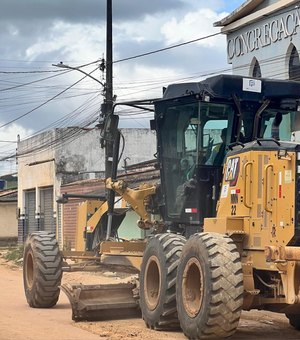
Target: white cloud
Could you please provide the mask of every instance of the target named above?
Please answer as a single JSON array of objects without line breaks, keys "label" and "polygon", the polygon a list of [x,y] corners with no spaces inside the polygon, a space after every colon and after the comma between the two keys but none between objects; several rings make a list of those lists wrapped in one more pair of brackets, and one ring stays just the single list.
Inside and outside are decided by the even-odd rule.
[{"label": "white cloud", "polygon": [[[16,162],[14,158],[7,160],[1,160],[4,158],[15,154],[17,145],[18,134],[21,138],[30,135],[34,132],[30,129],[26,129],[18,124],[14,123],[4,128],[6,129],[1,129],[0,137],[0,175],[16,172]],[[1,121],[0,124],[1,126]]]},{"label": "white cloud", "polygon": [[161,33],[161,28],[164,22],[166,22],[169,18],[169,14],[162,14],[158,15],[146,15],[143,21],[133,21],[119,24],[115,28],[115,33],[117,34],[115,38],[116,41],[123,39],[129,40],[128,39],[139,42],[150,41],[161,41],[165,38]]},{"label": "white cloud", "polygon": [[[223,68],[226,64],[226,40],[223,35],[183,47],[114,65],[114,91],[120,100],[134,99],[160,96],[162,87],[174,82],[182,81],[190,75],[196,81],[200,79],[195,75]],[[218,0],[211,1],[204,8],[205,0],[186,0],[185,7],[171,8],[165,11],[142,15],[135,17],[131,16],[124,20],[115,20],[113,29],[114,51],[114,59],[116,60],[202,37],[220,31],[213,27],[213,22],[218,21],[228,13],[218,13],[224,1]],[[34,22],[26,22],[27,32],[33,32],[21,40],[18,48],[35,67],[39,60],[50,60],[54,63],[62,61],[72,66],[94,61],[105,55],[105,29],[104,22],[87,21],[81,22],[75,20],[67,22],[61,19],[53,21],[48,20],[43,29],[33,28]],[[34,129],[41,129],[73,109],[81,105],[84,98],[79,97],[66,100],[59,98],[39,110],[39,120],[34,120],[34,113],[17,122],[29,126],[31,118],[35,124]],[[40,95],[41,101],[50,98],[69,85],[81,78],[82,74],[73,72],[37,85],[44,97]],[[17,103],[12,103],[11,110],[15,116],[21,115],[32,107],[25,108]],[[99,89],[99,84],[90,80],[88,84],[86,80],[75,88]],[[24,34],[24,29],[18,31],[11,26],[9,34],[18,36]],[[32,96],[32,92],[36,88],[25,87],[24,92],[28,91],[28,97]],[[14,59],[15,55],[11,54],[9,59]],[[15,51],[12,45],[9,50]],[[47,67],[52,66],[50,61]],[[96,72],[96,77],[101,76]]]},{"label": "white cloud", "polygon": [[[209,35],[219,32],[219,28],[213,27],[213,23],[225,17],[228,13],[222,13],[218,14],[212,10],[207,8],[203,8],[198,10],[197,12],[191,12],[186,14],[181,20],[174,17],[172,18],[162,26],[161,30],[164,35],[166,39],[167,44],[174,44],[195,39]],[[224,42],[223,37],[212,37],[214,38],[205,39],[198,42],[199,45],[219,48],[220,44],[220,41]],[[224,44],[222,42],[221,46],[224,48]]]},{"label": "white cloud", "polygon": [[[115,91],[118,95],[118,100],[121,101],[131,99],[143,99],[147,98],[160,97],[162,92],[162,87],[166,85],[173,79],[178,79],[178,75],[177,70],[171,67],[169,68],[162,68],[153,66],[137,65],[130,68],[123,69],[119,67],[118,68],[115,73],[116,74],[115,79],[118,85],[115,87]],[[140,80],[133,83],[130,83],[129,79],[138,79]],[[124,79],[128,79],[125,82]]]},{"label": "white cloud", "polygon": [[[4,129],[1,129],[0,138],[0,140],[6,140],[13,141],[17,141],[17,136],[19,135],[21,139],[24,137],[29,135],[33,133],[34,132],[30,129],[26,129],[22,126],[18,124],[14,123],[9,125]],[[0,124],[1,126],[1,121]]]},{"label": "white cloud", "polygon": [[8,34],[14,37],[15,35],[16,37],[19,33],[19,31],[17,27],[13,25],[8,25],[7,30],[8,30]]},{"label": "white cloud", "polygon": [[99,59],[104,51],[103,48],[105,40],[105,28],[87,24],[72,24],[61,21],[57,21],[52,25],[47,33],[39,38],[39,40],[26,49],[26,55],[29,60],[34,60],[39,58],[39,56],[55,52],[60,56],[62,55],[69,60],[89,60],[91,61]]},{"label": "white cloud", "polygon": [[[26,1],[26,13],[18,16],[12,1],[7,2],[6,11],[2,9],[1,14],[7,21],[2,21],[2,43],[0,50],[3,60],[7,59],[8,64],[0,60],[1,68],[12,70],[27,70],[41,68],[51,69],[51,63],[63,62],[75,66],[97,60],[105,54],[105,32],[104,11],[99,11],[99,0],[88,0],[89,6],[95,4],[97,12],[86,4],[81,8],[82,1],[76,1],[77,5],[72,6],[72,11],[63,16],[57,14],[64,13],[64,2],[55,1],[46,5],[40,5],[38,10],[34,1]],[[191,40],[218,32],[220,28],[214,28],[212,24],[228,14],[219,12],[225,8],[226,0],[187,0],[177,1],[173,0],[155,1],[156,8],[151,1],[141,0],[137,8],[136,2],[123,0],[115,3],[113,35],[114,45],[114,59],[116,60],[163,48],[167,46]],[[193,44],[114,65],[114,92],[120,101],[161,96],[163,86],[176,82],[200,80],[199,74],[220,69],[226,66],[226,36],[218,36]],[[16,140],[17,133],[23,138],[38,130],[44,128],[81,106],[88,97],[74,97],[78,94],[96,90],[100,92],[99,84],[91,80],[85,80],[67,93],[75,96],[64,100],[60,97],[24,118],[0,130],[0,140]],[[83,76],[76,71],[49,80],[7,92],[9,107],[0,104],[0,115],[3,123],[21,115],[55,95]],[[44,75],[27,75],[5,76],[9,83],[1,82],[3,88],[13,84],[27,83]],[[0,157],[14,150],[14,144],[0,144]],[[87,109],[96,110],[100,107],[95,99],[91,108],[86,104]],[[127,120],[129,126],[135,126],[134,121]],[[100,78],[99,71],[92,74]],[[12,64],[16,60],[20,60],[20,64]],[[79,114],[88,114],[85,109]],[[53,7],[54,2],[58,7]]]}]

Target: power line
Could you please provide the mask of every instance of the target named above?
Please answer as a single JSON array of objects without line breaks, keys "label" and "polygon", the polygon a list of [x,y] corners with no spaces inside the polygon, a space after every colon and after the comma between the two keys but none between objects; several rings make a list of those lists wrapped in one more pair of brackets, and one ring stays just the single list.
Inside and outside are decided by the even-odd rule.
[{"label": "power line", "polygon": [[[165,51],[183,46],[214,37],[222,34],[221,32],[217,32],[209,35],[194,39],[180,43],[173,45],[168,46],[164,48],[158,49],[140,54],[113,61],[113,63],[119,63],[121,62],[139,58],[142,57]],[[80,68],[88,66],[102,61],[102,59],[97,59],[97,60],[78,66],[75,68]],[[0,59],[0,61],[29,62],[31,62],[26,60],[20,61],[20,60]],[[34,61],[37,63],[53,63],[53,61]],[[41,72],[50,72],[52,71],[39,71]],[[26,72],[17,72],[20,73],[24,73]],[[27,73],[30,73],[29,70]],[[0,73],[2,73],[1,70]]]},{"label": "power line", "polygon": [[113,61],[113,63],[119,63],[121,62],[130,60],[135,59],[146,56],[162,52],[176,48],[186,45],[190,44],[203,40],[217,36],[222,34],[223,33],[219,32],[217,33],[216,33],[188,41],[174,45],[173,45],[163,48],[147,52],[133,56]]},{"label": "power line", "polygon": [[[22,157],[27,156],[32,153],[38,153],[43,151],[43,150],[51,148],[56,149],[79,138],[81,135],[86,133],[91,130],[86,128],[93,123],[98,120],[98,115],[93,114],[83,120],[81,126],[77,126],[75,127],[62,129],[58,134],[54,133],[49,136],[48,135],[44,138],[43,143],[36,146],[32,148],[30,147],[26,147],[16,154],[16,152],[11,153],[4,157],[0,158],[0,161],[3,161],[18,157]],[[27,137],[30,138],[35,137],[35,134],[31,137]]]},{"label": "power line", "polygon": [[[72,122],[73,126],[75,124],[80,126],[84,125],[86,126],[91,124],[97,119],[99,112],[99,108],[100,106],[98,100],[96,103],[95,101],[100,95],[93,95],[87,99],[87,100],[78,107],[71,112],[67,114],[61,118],[47,126],[45,128],[35,132],[32,136],[26,136],[25,139],[31,138],[51,128],[53,129],[57,127],[66,127],[69,122]],[[76,122],[76,120],[83,112],[87,117],[80,121]],[[42,145],[46,148],[50,146],[50,142],[47,138]],[[8,153],[11,157],[12,150]],[[40,143],[39,148],[42,147]],[[89,112],[93,112],[90,115]],[[33,150],[37,150],[34,147]],[[96,110],[93,109],[96,107]],[[58,144],[60,140],[59,138]]]},{"label": "power line", "polygon": [[[197,78],[198,77],[203,77],[209,75],[211,75],[222,72],[231,71],[231,67],[226,69],[216,71],[212,71],[209,73],[204,73],[196,75],[191,77],[185,78],[180,79],[180,80]],[[285,53],[284,55],[280,56],[270,58],[263,60],[259,61],[262,65],[264,63],[275,64],[281,61],[283,56],[285,57]],[[248,68],[250,64],[245,64],[236,68],[236,70],[239,69]],[[144,86],[145,88],[135,92],[136,93],[145,91],[148,84]],[[278,76],[282,73],[277,71],[279,73],[273,74],[269,74],[275,76]],[[58,96],[57,94],[54,98],[50,98],[46,103],[52,100]],[[160,86],[150,88],[152,89],[161,88],[161,83]],[[98,62],[99,61],[95,61],[91,63],[88,64],[92,64]],[[46,104],[44,102],[41,106]],[[134,94],[135,93],[130,93],[130,95]],[[86,65],[82,65],[83,68]],[[151,86],[151,84],[148,85]]]},{"label": "power line", "polygon": [[1,140],[0,139],[0,143],[17,143],[17,141]]},{"label": "power line", "polygon": [[[146,85],[145,83],[142,87],[139,85],[122,87],[116,86],[116,88],[121,89],[132,89],[137,86],[140,88],[136,91],[130,93],[126,92],[126,96],[146,91],[146,89],[151,90],[158,89],[156,88],[161,88],[162,84],[161,82],[168,83],[174,81],[184,81],[192,79],[199,78],[207,76],[212,76],[212,75],[221,73],[231,71],[231,68],[223,68],[225,69],[220,69],[212,71],[209,71],[205,73],[199,73],[192,76],[187,76],[180,78],[170,80],[170,78],[160,79],[159,78],[152,81],[148,80]],[[263,60],[260,61],[261,65],[264,64],[274,64],[282,60],[281,56],[274,58],[270,58]],[[237,67],[235,70],[240,70],[245,69],[249,67],[249,64],[245,64]],[[140,83],[140,79],[139,81],[130,83],[128,84]],[[153,87],[153,83],[158,84],[158,86]],[[118,96],[122,98],[122,95]]]},{"label": "power line", "polygon": [[[59,96],[67,91],[87,77],[87,75],[86,75],[65,89],[49,99],[44,102],[36,107],[19,116],[4,124],[0,126],[0,129],[22,118],[28,115],[33,112],[42,107]],[[97,66],[97,68],[90,72],[90,74],[91,74],[97,70],[98,68]],[[68,70],[67,72],[69,72]]]},{"label": "power line", "polygon": [[71,70],[66,70],[68,71],[61,72],[58,74],[53,75],[51,76],[36,80],[30,82],[17,85],[12,87],[1,89],[0,88],[0,92],[2,92],[18,88],[29,85],[46,80],[54,78],[63,74],[71,72]]},{"label": "power line", "polygon": [[[55,61],[51,60],[26,60],[14,59],[10,59],[0,58],[0,62],[12,62],[29,63],[33,63],[40,64],[44,63],[51,64]],[[91,63],[85,64],[82,66],[88,65],[92,65],[90,64],[95,63],[99,61],[99,60],[96,61]],[[67,62],[74,62],[74,60],[72,61],[64,61]]]},{"label": "power line", "polygon": [[33,70],[29,71],[0,71],[0,74],[34,74],[38,73],[36,74],[45,73],[54,73],[63,72],[63,70]]}]

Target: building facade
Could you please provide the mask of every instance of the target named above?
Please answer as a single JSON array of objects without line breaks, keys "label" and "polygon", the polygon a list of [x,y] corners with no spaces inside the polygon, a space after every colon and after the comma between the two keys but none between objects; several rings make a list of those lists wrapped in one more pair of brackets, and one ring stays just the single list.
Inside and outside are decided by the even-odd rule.
[{"label": "building facade", "polygon": [[[63,222],[63,212],[61,206],[55,202],[61,191],[61,186],[72,182],[89,179],[103,178],[105,171],[105,157],[104,150],[100,146],[100,131],[96,129],[65,128],[48,131],[19,142],[17,148],[18,176],[18,242],[23,243],[29,233],[38,230],[55,231],[61,246],[64,241]],[[125,141],[123,153],[119,163],[119,171],[126,162],[132,164],[146,161],[153,158],[156,151],[156,141],[154,133],[147,129],[120,129]]]},{"label": "building facade", "polygon": [[13,245],[17,243],[18,234],[17,219],[17,189],[13,190],[6,190],[0,191],[0,246],[6,246]]},{"label": "building facade", "polygon": [[300,42],[300,10],[298,1],[284,0],[248,0],[226,17],[220,21],[215,23],[214,26],[221,27],[221,32],[227,35],[227,53],[228,63],[232,64],[233,74],[256,77],[283,79],[300,80],[300,62],[299,58]]}]

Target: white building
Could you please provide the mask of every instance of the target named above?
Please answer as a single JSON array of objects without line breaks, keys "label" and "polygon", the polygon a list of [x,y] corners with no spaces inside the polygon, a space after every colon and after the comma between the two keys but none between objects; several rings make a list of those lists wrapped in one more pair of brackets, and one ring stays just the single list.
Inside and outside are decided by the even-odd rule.
[{"label": "white building", "polygon": [[227,52],[228,62],[232,65],[233,73],[241,75],[258,77],[284,79],[289,79],[300,80],[300,63],[299,59],[300,39],[300,10],[298,1],[284,0],[248,0],[226,17],[213,25],[221,27],[221,32],[227,35]]},{"label": "white building", "polygon": [[7,190],[0,191],[0,246],[6,246],[16,244],[17,238],[17,220],[16,216],[17,202],[17,189]]}]

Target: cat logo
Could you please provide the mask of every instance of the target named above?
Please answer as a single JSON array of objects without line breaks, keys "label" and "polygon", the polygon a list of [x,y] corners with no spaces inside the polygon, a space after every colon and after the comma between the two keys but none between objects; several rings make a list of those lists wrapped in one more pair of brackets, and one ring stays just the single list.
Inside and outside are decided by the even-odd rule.
[{"label": "cat logo", "polygon": [[239,173],[240,165],[240,158],[238,157],[234,158],[230,158],[227,163],[227,165],[225,171],[225,181],[230,183],[230,186],[234,186],[236,185]]}]

